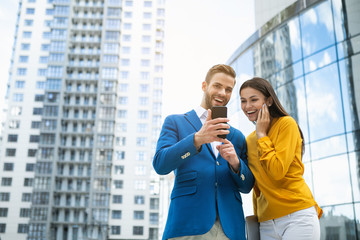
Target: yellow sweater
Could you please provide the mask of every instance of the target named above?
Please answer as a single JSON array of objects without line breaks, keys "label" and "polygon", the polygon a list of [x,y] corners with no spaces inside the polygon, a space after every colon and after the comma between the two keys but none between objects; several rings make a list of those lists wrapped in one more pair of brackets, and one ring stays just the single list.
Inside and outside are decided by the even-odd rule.
[{"label": "yellow sweater", "polygon": [[246,138],[248,150],[248,164],[256,180],[253,190],[253,196],[254,214],[257,215],[259,222],[261,222],[277,218],[287,215],[296,211],[308,208],[314,205],[317,210],[319,219],[321,217],[322,211],[315,201],[310,190],[303,177],[304,170],[304,166],[301,160],[301,147],[302,141],[296,120],[289,116],[273,119],[267,136],[257,140],[256,131],[253,132]]}]

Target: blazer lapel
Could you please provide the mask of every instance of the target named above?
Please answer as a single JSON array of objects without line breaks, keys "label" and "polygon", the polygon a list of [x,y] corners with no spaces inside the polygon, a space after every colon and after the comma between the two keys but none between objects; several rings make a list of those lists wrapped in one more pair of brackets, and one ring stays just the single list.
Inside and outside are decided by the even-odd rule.
[{"label": "blazer lapel", "polygon": [[[187,121],[193,126],[196,131],[199,131],[201,129],[202,125],[202,124],[199,118],[194,110],[191,110],[184,115]],[[216,158],[213,152],[210,144],[206,144],[206,145],[208,149],[212,155],[215,160]]]}]

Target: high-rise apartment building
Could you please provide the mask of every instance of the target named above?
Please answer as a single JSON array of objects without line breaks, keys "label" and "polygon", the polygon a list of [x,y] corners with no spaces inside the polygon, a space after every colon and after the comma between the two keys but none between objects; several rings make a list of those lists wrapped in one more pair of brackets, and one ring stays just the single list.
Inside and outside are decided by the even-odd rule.
[{"label": "high-rise apartment building", "polygon": [[0,168],[1,183],[0,190],[0,236],[2,240],[13,239],[43,240],[68,239],[158,239],[159,205],[159,177],[152,173],[151,161],[161,125],[163,66],[163,48],[165,16],[165,0],[20,0],[8,90],[8,111],[3,133],[3,143],[1,147]]}]

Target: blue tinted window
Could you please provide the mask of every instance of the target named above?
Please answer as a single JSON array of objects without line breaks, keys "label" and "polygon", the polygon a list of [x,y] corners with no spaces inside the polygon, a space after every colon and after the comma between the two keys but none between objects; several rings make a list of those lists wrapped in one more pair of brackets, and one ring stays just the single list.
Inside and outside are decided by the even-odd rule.
[{"label": "blue tinted window", "polygon": [[304,56],[307,56],[313,53],[329,46],[335,43],[334,38],[334,31],[333,26],[332,15],[330,7],[330,1],[326,1],[313,8],[311,8],[300,15],[301,28],[302,36],[302,43]]},{"label": "blue tinted window", "polygon": [[23,63],[27,63],[29,58],[28,56],[19,56],[19,62]]},{"label": "blue tinted window", "polygon": [[26,10],[26,14],[34,14],[35,13],[35,9],[33,8],[27,8]]},{"label": "blue tinted window", "polygon": [[337,64],[333,64],[323,68],[305,76],[306,82],[306,88],[310,135],[310,140],[312,141],[335,135],[339,134],[344,132],[344,128],[342,104],[340,92],[340,88],[338,76]]}]

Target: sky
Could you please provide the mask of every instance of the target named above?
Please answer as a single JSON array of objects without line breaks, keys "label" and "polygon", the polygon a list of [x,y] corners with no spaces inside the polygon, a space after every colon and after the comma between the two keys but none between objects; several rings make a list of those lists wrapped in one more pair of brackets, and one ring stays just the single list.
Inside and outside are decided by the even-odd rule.
[{"label": "sky", "polygon": [[[166,0],[166,10],[164,62],[163,116],[164,119],[168,114],[184,113],[201,104],[202,94],[201,85],[209,68],[216,64],[227,62],[237,48],[249,37],[255,32],[254,5],[254,0]],[[13,44],[18,6],[18,0],[0,0],[0,27],[1,33],[0,42],[0,109],[4,108],[4,98],[8,76],[12,48]],[[251,194],[246,194],[243,198],[245,215],[251,214]],[[4,116],[0,110],[0,121]],[[236,74],[240,76],[241,72]]]},{"label": "sky", "polygon": [[[255,31],[254,16],[254,1],[245,0],[166,0],[166,15],[165,34],[163,108],[163,117],[170,114],[186,112],[200,104],[202,95],[201,84],[209,68],[217,63],[226,63],[235,50]],[[3,106],[6,86],[14,37],[18,5],[18,0],[0,0],[0,28],[1,32],[0,57],[0,110]]]}]

